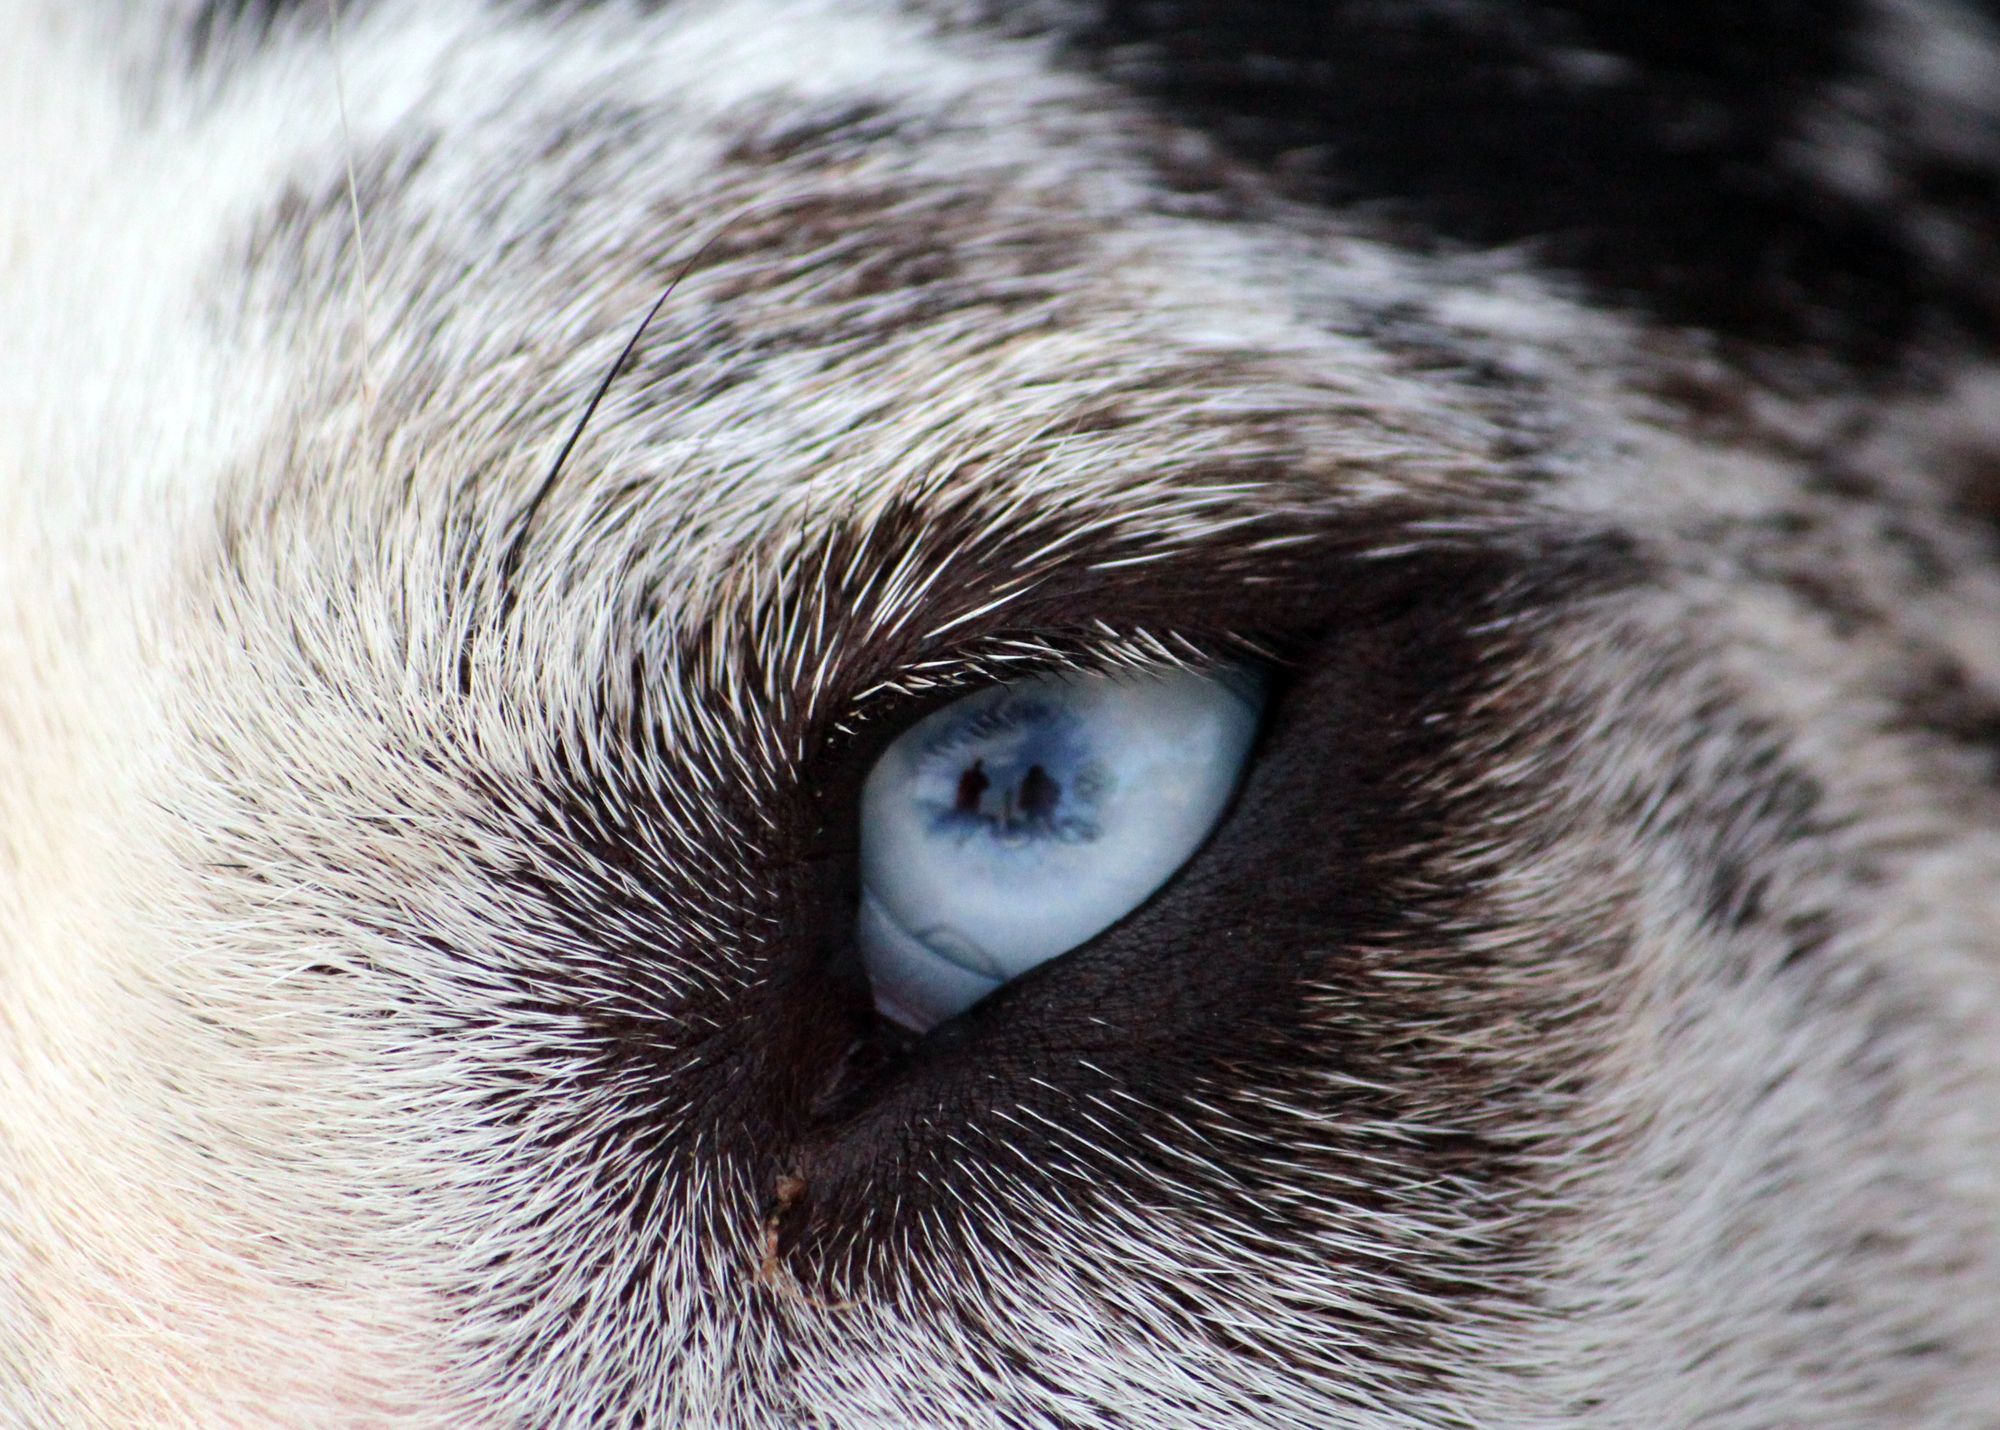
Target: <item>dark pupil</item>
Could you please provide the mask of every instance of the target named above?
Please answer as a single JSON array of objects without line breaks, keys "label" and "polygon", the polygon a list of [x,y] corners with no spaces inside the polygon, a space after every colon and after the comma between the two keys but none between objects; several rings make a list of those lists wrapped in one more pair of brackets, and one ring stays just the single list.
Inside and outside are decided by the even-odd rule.
[{"label": "dark pupil", "polygon": [[[1002,826],[1012,826],[1017,820],[1046,822],[1052,817],[1061,799],[1062,786],[1037,762],[1028,768],[1017,790],[1004,793],[998,815]],[[953,806],[956,814],[977,815],[992,783],[981,758],[962,772],[957,783]]]},{"label": "dark pupil", "polygon": [[1052,814],[1061,796],[1061,785],[1046,773],[1041,764],[1034,764],[1029,769],[1021,785],[1018,804],[1022,814],[1031,819],[1046,819]]}]

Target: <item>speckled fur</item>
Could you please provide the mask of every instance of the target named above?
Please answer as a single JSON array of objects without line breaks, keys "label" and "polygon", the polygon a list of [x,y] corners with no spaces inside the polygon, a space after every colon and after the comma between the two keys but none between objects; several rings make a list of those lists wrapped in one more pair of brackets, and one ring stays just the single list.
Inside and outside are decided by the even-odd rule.
[{"label": "speckled fur", "polygon": [[[1304,196],[1060,50],[1047,28],[856,0],[724,0],[538,7],[460,0],[287,7],[6,0],[0,13],[0,977],[0,1425],[1321,1426],[2000,1426],[2000,357],[1965,324],[1926,322],[1888,364],[1668,323],[1542,264],[1535,245],[1456,246]],[[1316,952],[1276,1041],[1213,1041],[1177,1086],[1131,1077],[1122,1040],[995,1051],[1006,1090],[819,1127],[779,1068],[837,1065],[843,1038],[786,979],[812,903],[795,834],[827,744],[886,700],[1047,661],[1175,661],[1258,632],[1214,613],[1263,588],[1362,593],[1464,677],[1338,739],[1410,762],[1374,845],[1283,849],[1273,889],[1345,860],[1374,869],[1366,930]],[[1882,57],[1802,105],[1787,170],[1887,213],[1972,304],[1987,300],[1975,211],[1898,187],[1921,158],[2000,174],[2000,51],[1974,10],[1881,0]],[[1167,958],[1277,956],[1259,918],[1215,914],[1185,949],[1171,911],[1138,929]],[[665,284],[677,285],[550,488],[535,498],[587,398]]]}]

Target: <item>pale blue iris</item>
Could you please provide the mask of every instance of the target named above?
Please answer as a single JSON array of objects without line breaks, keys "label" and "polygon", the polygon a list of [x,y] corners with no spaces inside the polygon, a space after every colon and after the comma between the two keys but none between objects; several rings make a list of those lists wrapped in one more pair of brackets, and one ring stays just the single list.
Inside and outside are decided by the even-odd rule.
[{"label": "pale blue iris", "polygon": [[862,799],[860,945],[881,1012],[920,1032],[955,1014],[1021,973],[1092,938],[1138,906],[1180,867],[1211,831],[1239,781],[1258,723],[1262,693],[1254,678],[1231,672],[1047,676],[989,688],[936,712],[904,734],[884,753],[867,780]]}]

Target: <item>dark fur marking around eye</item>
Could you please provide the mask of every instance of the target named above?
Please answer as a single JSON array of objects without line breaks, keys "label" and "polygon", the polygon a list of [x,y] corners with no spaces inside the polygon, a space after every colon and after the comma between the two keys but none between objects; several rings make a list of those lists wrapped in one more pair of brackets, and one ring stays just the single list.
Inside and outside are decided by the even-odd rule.
[{"label": "dark fur marking around eye", "polygon": [[[1363,1161],[1379,1154],[1359,1127],[1421,1120],[1403,1094],[1456,1104],[1456,1115],[1433,1108],[1430,1123],[1456,1126],[1402,1152],[1452,1196],[1489,1197],[1523,1174],[1511,1151],[1476,1130],[1493,1110],[1529,1093],[1449,1051],[1451,1014],[1421,991],[1374,983],[1369,961],[1417,929],[1476,920],[1456,882],[1425,873],[1422,849],[1439,847],[1453,818],[1412,798],[1406,779],[1446,758],[1452,721],[1411,718],[1453,708],[1490,654],[1453,651],[1394,616],[1378,632],[1335,639],[1347,648],[1299,688],[1243,798],[1246,807],[1164,896],[1085,948],[1021,981],[937,1037],[915,1066],[892,1068],[875,1090],[811,1136],[805,1160],[817,1194],[795,1261],[802,1275],[836,1287],[886,1274],[898,1222],[878,1209],[910,1200],[981,1259],[1003,1256],[976,1220],[961,1220],[950,1199],[953,1161],[963,1156],[1018,1170],[1035,1166],[1067,1196],[1142,1182],[1131,1159],[1173,1176],[1172,1101],[1127,1103],[1132,1088],[1266,1088],[1323,1129],[1350,1127],[1348,1154]],[[1203,1176],[1203,1202],[1277,1243],[1312,1238],[1320,1213],[1298,1185],[1261,1181],[1252,1156],[1223,1185]],[[1350,1022],[1323,1105],[1301,1087],[1285,1053],[1288,1020],[1304,985],[1340,990]],[[1470,1295],[1504,1277],[1505,1252],[1487,1246],[1454,1273],[1447,1257],[1418,1272],[1387,1264],[1356,1268],[1416,1299]],[[1288,1145],[1288,1118],[1243,1106],[1234,1133],[1246,1147]],[[1384,1294],[1382,1333],[1420,1344],[1424,1334]],[[1433,973],[1440,987],[1477,987],[1477,956]],[[1285,850],[1338,849],[1342,857],[1302,866]],[[1240,953],[1249,919],[1258,929],[1256,956]],[[1438,608],[1418,597],[1427,634]],[[1422,934],[1403,957],[1423,963]]]},{"label": "dark fur marking around eye", "polygon": [[[500,805],[542,809],[539,858],[494,880],[550,922],[540,941],[578,950],[573,969],[524,983],[522,1019],[552,1030],[547,1064],[574,1067],[592,1113],[573,1134],[558,1132],[561,1100],[525,1084],[548,1159],[626,1167],[597,1211],[640,1229],[683,1189],[692,1161],[757,1191],[733,1237],[773,1316],[897,1292],[899,1262],[914,1240],[931,1256],[1005,1276],[1009,1207],[982,1200],[996,1174],[1028,1196],[1081,1204],[1145,1185],[1191,1185],[1200,1203],[1150,1202],[1134,1210],[1161,1221],[1226,1214],[1241,1233],[1275,1249],[1332,1236],[1341,1218],[1386,1212],[1448,1226],[1466,1209],[1532,1195],[1534,1162],[1507,1109],[1546,1101],[1571,1073],[1556,1065],[1466,1055],[1468,1033],[1481,1025],[1482,954],[1439,948],[1436,930],[1481,928],[1476,889],[1431,863],[1510,794],[1465,792],[1463,808],[1412,795],[1460,744],[1489,738],[1468,702],[1533,649],[1534,613],[1630,577],[1630,557],[1616,549],[1431,551],[1375,564],[1342,553],[1398,544],[1392,520],[1327,532],[1323,551],[1282,557],[1276,587],[1229,611],[1226,548],[1108,585],[1081,558],[1040,603],[1041,620],[1085,614],[1157,624],[1290,611],[1309,589],[1324,626],[1249,795],[1269,809],[1225,834],[1158,904],[919,1047],[875,1018],[850,957],[852,832],[840,827],[868,748],[800,773],[801,787],[772,808],[774,834],[727,869],[694,870],[658,856],[645,830],[674,830],[687,812],[657,806],[662,781],[618,768],[580,768],[536,790],[495,788]],[[1422,1379],[1431,1304],[1503,1298],[1528,1244],[1488,1238],[1433,1257],[1354,1257],[1358,1314],[1386,1358]],[[1228,1175],[1183,1163],[1177,1093],[1134,1100],[1140,1087],[1291,1097],[1290,1111],[1240,1098],[1215,1133],[1241,1143]],[[755,974],[739,987],[676,989],[650,972],[704,906],[712,938]],[[1349,1035],[1304,1085],[1286,1031],[1307,983]],[[1301,1116],[1335,1139],[1319,1192],[1260,1166],[1260,1151],[1289,1145]],[[1588,981],[1539,1011],[1507,995],[1508,1027],[1587,1019]],[[1209,1325],[1189,1306],[1190,1327],[1231,1354],[1283,1356],[1242,1326]],[[853,649],[849,688],[878,683],[888,650]],[[1408,1165],[1413,1184],[1368,1192],[1363,1167]],[[1298,864],[1302,849],[1340,848],[1331,866]],[[1506,611],[1517,635],[1474,634]],[[974,584],[946,586],[935,598],[978,600]],[[620,732],[598,746],[612,755],[644,732]],[[1256,957],[1243,954],[1248,918],[1259,921]],[[1367,1129],[1401,1126],[1393,1148]]]}]

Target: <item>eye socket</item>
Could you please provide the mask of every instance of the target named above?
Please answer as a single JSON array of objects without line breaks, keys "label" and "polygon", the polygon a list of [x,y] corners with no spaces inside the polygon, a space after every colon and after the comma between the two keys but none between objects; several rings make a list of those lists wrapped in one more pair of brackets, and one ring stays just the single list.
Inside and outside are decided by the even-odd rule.
[{"label": "eye socket", "polygon": [[1262,681],[1252,673],[1232,667],[1218,672],[1043,676],[991,687],[935,712],[901,735],[870,771],[861,800],[859,946],[882,1014],[923,1032],[1034,967],[1090,939],[1130,912],[1170,878],[1206,838],[1239,783],[1264,705]]}]

